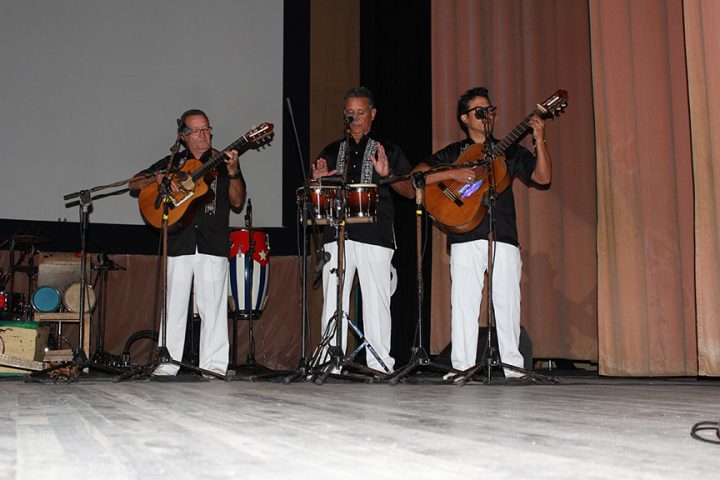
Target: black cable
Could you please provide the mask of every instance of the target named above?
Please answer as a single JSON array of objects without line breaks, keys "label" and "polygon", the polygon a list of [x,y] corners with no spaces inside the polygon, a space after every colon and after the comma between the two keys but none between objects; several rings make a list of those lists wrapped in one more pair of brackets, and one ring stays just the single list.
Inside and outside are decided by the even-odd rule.
[{"label": "black cable", "polygon": [[[699,422],[694,425],[693,426],[690,433],[691,437],[697,440],[713,444],[720,445],[720,422],[705,421]],[[714,431],[715,437],[717,438],[708,438],[700,434],[699,432],[703,432],[705,431]]]}]

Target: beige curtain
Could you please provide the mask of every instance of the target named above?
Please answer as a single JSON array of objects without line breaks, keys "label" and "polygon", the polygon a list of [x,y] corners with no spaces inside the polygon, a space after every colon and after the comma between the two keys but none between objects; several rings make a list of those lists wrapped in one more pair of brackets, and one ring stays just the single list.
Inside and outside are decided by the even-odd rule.
[{"label": "beige curtain", "polygon": [[720,129],[720,57],[717,51],[720,44],[720,2],[713,0],[685,0],[683,4],[689,95],[695,195],[695,265],[698,353],[699,375],[720,375],[720,274],[720,195],[715,193],[715,186],[720,185],[720,168],[716,167],[720,157],[720,140],[717,133]]},{"label": "beige curtain", "polygon": [[693,375],[697,373],[694,273],[692,160],[688,111],[688,88],[683,33],[683,13],[681,0],[604,1],[590,1],[597,154],[598,224],[598,306],[600,373],[608,375]]},{"label": "beige curtain", "polygon": [[[500,139],[513,128],[539,103],[559,88],[568,90],[570,98],[567,113],[547,125],[548,146],[553,158],[553,185],[547,192],[530,189],[518,181],[514,184],[523,264],[522,302],[522,324],[530,333],[536,358],[597,359],[597,297],[595,163],[590,66],[588,7],[584,1],[438,1],[432,2],[433,110],[433,148],[437,149],[463,136],[454,118],[458,97],[469,88],[482,85],[490,89],[491,100],[499,107],[495,133]],[[444,239],[437,231],[434,239],[431,348],[436,353],[449,342],[449,294],[450,280]]]}]

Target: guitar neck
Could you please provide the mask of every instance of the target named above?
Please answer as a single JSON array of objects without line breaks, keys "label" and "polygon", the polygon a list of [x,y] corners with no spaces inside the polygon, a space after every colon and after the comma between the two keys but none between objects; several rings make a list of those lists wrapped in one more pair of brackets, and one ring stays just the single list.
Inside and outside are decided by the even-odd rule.
[{"label": "guitar neck", "polygon": [[502,155],[507,148],[516,142],[530,129],[529,122],[534,115],[541,116],[543,111],[538,107],[524,119],[508,134],[501,140],[492,147],[491,152],[492,156],[496,157]]},{"label": "guitar neck", "polygon": [[192,172],[191,177],[195,182],[204,177],[218,165],[222,161],[225,156],[224,152],[230,150],[235,150],[248,143],[246,135],[244,135],[229,145],[219,153],[204,164],[203,166]]}]

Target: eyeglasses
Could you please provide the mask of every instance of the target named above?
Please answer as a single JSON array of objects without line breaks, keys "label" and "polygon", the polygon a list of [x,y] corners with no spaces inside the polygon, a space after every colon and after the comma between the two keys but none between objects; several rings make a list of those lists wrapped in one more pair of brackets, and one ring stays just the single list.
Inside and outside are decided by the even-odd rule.
[{"label": "eyeglasses", "polygon": [[497,107],[492,105],[486,107],[482,106],[478,106],[470,109],[465,112],[465,114],[469,114],[474,111],[475,118],[479,120],[488,118],[488,116],[494,116],[496,113]]},{"label": "eyeglasses", "polygon": [[190,131],[189,135],[194,136],[204,135],[208,135],[212,133],[212,127],[208,126],[208,127],[190,129]]},{"label": "eyeglasses", "polygon": [[345,116],[360,117],[364,116],[368,111],[369,110],[360,109],[358,110],[344,110],[344,112]]}]

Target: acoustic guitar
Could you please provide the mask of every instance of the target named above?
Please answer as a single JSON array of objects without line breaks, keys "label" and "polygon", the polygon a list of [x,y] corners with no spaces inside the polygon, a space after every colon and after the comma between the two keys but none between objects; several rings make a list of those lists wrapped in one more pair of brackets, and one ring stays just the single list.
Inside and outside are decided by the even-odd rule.
[{"label": "acoustic guitar", "polygon": [[[216,168],[226,157],[224,151],[246,149],[252,146],[259,147],[270,141],[272,137],[273,124],[265,122],[254,128],[229,145],[219,153],[203,164],[198,159],[188,159],[178,171],[171,173],[169,178],[173,185],[178,186],[178,191],[168,188],[167,200],[168,204],[168,226],[172,226],[182,219],[181,225],[189,223],[196,211],[195,205],[201,205],[207,202],[197,202],[202,198],[213,194],[208,186],[218,174]],[[157,228],[161,228],[163,213],[163,197],[160,192],[161,186],[155,182],[151,182],[140,190],[138,201],[140,210],[144,220],[149,224]]]},{"label": "acoustic guitar", "polygon": [[520,139],[530,130],[529,121],[535,115],[542,118],[549,118],[559,115],[567,107],[568,95],[565,90],[558,90],[539,105],[529,114],[507,135],[486,152],[482,143],[472,145],[463,152],[453,164],[455,167],[476,166],[477,170],[476,175],[477,181],[471,184],[462,183],[451,179],[427,185],[425,193],[425,208],[441,230],[447,233],[466,233],[477,227],[482,221],[486,213],[485,198],[488,192],[491,178],[494,182],[495,190],[499,193],[505,190],[511,183],[511,178],[507,171],[504,154],[505,150]]}]

